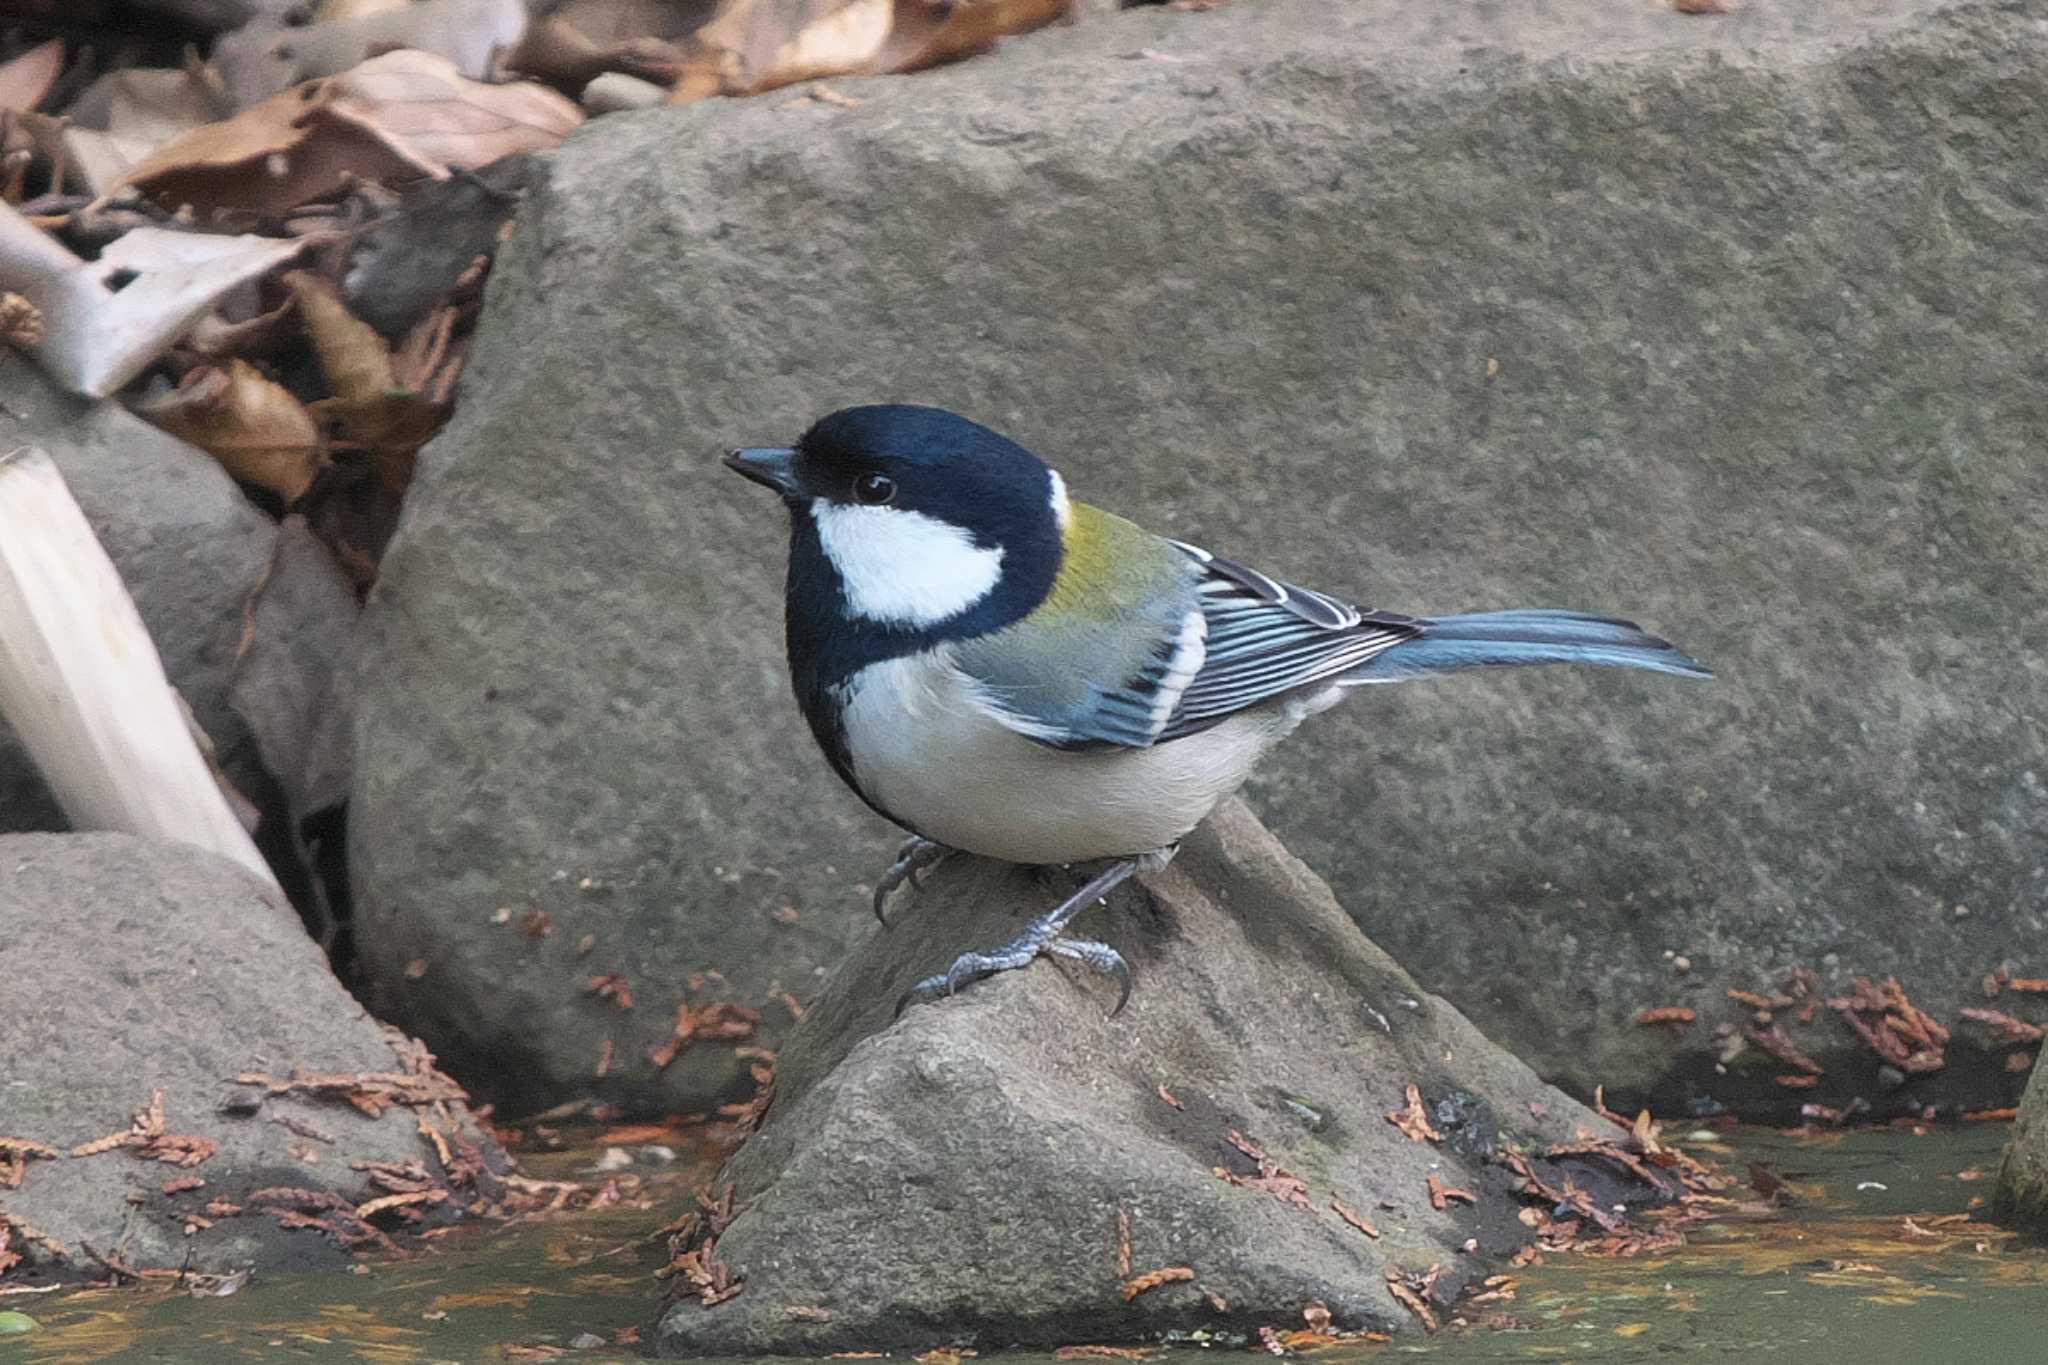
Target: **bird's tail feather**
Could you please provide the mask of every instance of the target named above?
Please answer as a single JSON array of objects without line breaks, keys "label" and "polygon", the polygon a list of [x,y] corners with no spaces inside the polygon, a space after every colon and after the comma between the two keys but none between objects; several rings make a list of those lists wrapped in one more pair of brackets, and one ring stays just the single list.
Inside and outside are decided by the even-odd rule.
[{"label": "bird's tail feather", "polygon": [[1335,681],[1344,686],[1400,681],[1475,668],[1564,663],[1640,669],[1688,677],[1710,678],[1711,671],[1666,641],[1649,635],[1629,621],[1559,610],[1527,609],[1477,613],[1424,620],[1422,633],[1388,649]]}]

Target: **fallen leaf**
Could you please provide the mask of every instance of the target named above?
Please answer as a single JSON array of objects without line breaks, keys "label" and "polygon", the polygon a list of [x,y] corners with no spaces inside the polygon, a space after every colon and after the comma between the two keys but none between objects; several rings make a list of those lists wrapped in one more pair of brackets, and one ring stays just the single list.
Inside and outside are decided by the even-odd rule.
[{"label": "fallen leaf", "polygon": [[235,357],[222,366],[198,366],[164,396],[135,405],[138,414],[164,430],[209,452],[236,479],[271,490],[291,505],[310,489],[321,462],[322,443],[316,424],[300,400],[245,361]]},{"label": "fallen leaf", "polygon": [[1477,1204],[1476,1196],[1462,1188],[1446,1186],[1436,1174],[1431,1174],[1426,1177],[1426,1186],[1431,1204],[1434,1209],[1441,1211],[1446,1209],[1449,1202],[1456,1201],[1471,1205]]},{"label": "fallen leaf", "polygon": [[563,97],[535,83],[487,85],[464,78],[448,60],[416,50],[385,53],[341,75],[302,83],[232,117],[180,136],[133,167],[118,181],[173,209],[186,203],[201,211],[224,210],[271,217],[339,193],[354,181],[401,182],[446,177],[456,165],[472,170],[508,155],[553,147],[582,121],[581,111]]},{"label": "fallen leaf", "polygon": [[1370,1238],[1377,1239],[1383,1235],[1369,1220],[1339,1199],[1332,1198],[1329,1206],[1348,1224]]},{"label": "fallen leaf", "polygon": [[1071,0],[786,0],[722,0],[714,16],[684,42],[684,64],[670,100],[686,104],[709,96],[758,94],[812,78],[911,71],[984,51],[999,37],[1040,27],[1069,12]]},{"label": "fallen leaf", "polygon": [[624,975],[614,972],[590,978],[586,988],[587,992],[609,1000],[621,1011],[633,1008],[634,999],[629,985]]},{"label": "fallen leaf", "polygon": [[135,68],[114,71],[100,77],[69,106],[63,119],[31,119],[25,125],[53,163],[61,152],[69,176],[76,176],[93,195],[108,194],[127,171],[176,138],[225,117],[233,110],[212,69],[195,58],[179,69]]},{"label": "fallen leaf", "polygon": [[1162,1285],[1170,1283],[1193,1281],[1194,1271],[1188,1266],[1170,1266],[1147,1272],[1125,1281],[1121,1287],[1122,1296],[1125,1302],[1133,1301],[1136,1297]]},{"label": "fallen leaf", "polygon": [[379,54],[405,49],[444,57],[463,76],[477,80],[491,79],[502,56],[517,49],[529,22],[523,0],[414,0],[368,13],[355,13],[304,26],[255,21],[219,39],[212,54],[238,109],[250,107],[304,80],[342,75]]},{"label": "fallen leaf", "polygon": [[1405,1104],[1401,1109],[1388,1113],[1385,1117],[1413,1141],[1442,1141],[1443,1135],[1431,1125],[1417,1086],[1410,1084],[1405,1087]]},{"label": "fallen leaf", "polygon": [[1385,1278],[1390,1293],[1415,1315],[1427,1333],[1434,1333],[1438,1328],[1438,1319],[1423,1295],[1408,1283],[1409,1272],[1388,1271]]},{"label": "fallen leaf", "polygon": [[53,38],[0,65],[0,110],[19,112],[33,110],[49,92],[64,68],[65,46],[62,39]]},{"label": "fallen leaf", "polygon": [[2042,1040],[2045,1032],[2041,1027],[1997,1010],[1965,1007],[1959,1011],[1961,1017],[1990,1026],[1996,1040],[2002,1043],[2016,1045],[2036,1043]]},{"label": "fallen leaf", "polygon": [[[21,295],[43,315],[43,337],[23,348],[61,385],[89,397],[104,397],[121,387],[167,350],[227,292],[296,257],[303,244],[253,237],[176,232],[154,227],[134,229],[107,246],[96,261],[84,262],[9,206],[0,203],[0,288]],[[110,282],[126,280],[117,291]]]},{"label": "fallen leaf", "polygon": [[1098,1344],[1076,1344],[1057,1347],[1054,1358],[1058,1361],[1068,1361],[1080,1359],[1110,1359],[1134,1361],[1145,1359],[1158,1352],[1153,1349],[1126,1347]]},{"label": "fallen leaf", "polygon": [[312,17],[312,23],[316,25],[364,17],[397,9],[406,9],[413,0],[322,0]]}]

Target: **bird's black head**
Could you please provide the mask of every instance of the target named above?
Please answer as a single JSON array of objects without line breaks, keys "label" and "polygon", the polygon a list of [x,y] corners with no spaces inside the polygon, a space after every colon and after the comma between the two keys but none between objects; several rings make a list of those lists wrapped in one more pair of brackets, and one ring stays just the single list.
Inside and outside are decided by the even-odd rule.
[{"label": "bird's black head", "polygon": [[886,507],[914,513],[963,529],[984,545],[999,546],[1017,532],[1057,523],[1056,475],[1031,452],[986,427],[940,408],[893,403],[844,408],[817,421],[792,448],[735,449],[727,458],[729,467],[807,507],[818,501],[852,507]]},{"label": "bird's black head", "polygon": [[912,648],[913,637],[958,638],[1001,628],[1043,601],[1058,570],[1069,506],[1060,478],[1032,453],[993,431],[943,409],[905,405],[872,405],[843,409],[817,421],[793,447],[732,450],[725,462],[738,472],[781,493],[794,518],[789,600],[793,611],[837,613],[851,628],[891,635],[891,648]]},{"label": "bird's black head", "polygon": [[1029,451],[986,428],[942,409],[903,405],[871,405],[840,410],[816,422],[794,446],[732,450],[725,462],[739,473],[780,493],[790,510],[792,527],[787,589],[787,639],[792,679],[807,720],[843,775],[846,770],[836,727],[835,689],[869,665],[1001,629],[1025,616],[1045,599],[1059,570],[1070,510],[1060,478]]}]

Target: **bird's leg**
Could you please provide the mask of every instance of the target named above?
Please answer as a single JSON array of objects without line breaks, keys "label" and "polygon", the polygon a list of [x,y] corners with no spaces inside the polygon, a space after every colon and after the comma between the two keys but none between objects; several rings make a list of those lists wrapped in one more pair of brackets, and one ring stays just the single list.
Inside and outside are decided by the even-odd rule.
[{"label": "bird's leg", "polygon": [[1120,996],[1112,1015],[1122,1008],[1131,990],[1131,975],[1128,965],[1116,950],[1100,942],[1061,937],[1068,923],[1142,868],[1149,869],[1158,860],[1156,855],[1117,858],[1058,906],[1030,922],[1025,931],[1009,944],[988,953],[971,952],[960,955],[946,972],[918,982],[898,1001],[898,1014],[911,1003],[920,1003],[951,995],[965,985],[997,973],[1025,966],[1043,953],[1077,961],[1119,982]]},{"label": "bird's leg", "polygon": [[917,875],[946,858],[954,851],[947,846],[913,835],[903,842],[894,861],[877,883],[873,898],[873,908],[877,919],[886,927],[885,903],[890,894],[907,880],[915,890],[922,890]]}]

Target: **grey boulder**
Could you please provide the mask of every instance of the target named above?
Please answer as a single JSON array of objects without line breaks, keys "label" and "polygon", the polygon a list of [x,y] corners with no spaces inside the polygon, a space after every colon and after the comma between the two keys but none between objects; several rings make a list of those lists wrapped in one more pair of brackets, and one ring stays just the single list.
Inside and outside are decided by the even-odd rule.
[{"label": "grey boulder", "polygon": [[[1530,1239],[1499,1152],[1505,1142],[1531,1152],[1606,1124],[1535,1077],[1365,939],[1321,882],[1232,801],[1156,876],[1082,916],[1075,931],[1115,944],[1137,973],[1129,1007],[1107,1019],[1113,988],[1042,962],[890,1020],[898,995],[965,949],[994,946],[1061,892],[1026,870],[964,857],[950,862],[840,969],[783,1051],[768,1118],[714,1184],[715,1238],[676,1279],[699,1289],[662,1318],[656,1349],[669,1357],[1132,1340],[1178,1330],[1247,1335],[1261,1325],[1297,1326],[1320,1303],[1336,1329],[1398,1331],[1418,1325],[1389,1289],[1389,1275],[1435,1276],[1433,1313]],[[1435,1138],[1395,1125],[1416,1086]],[[1581,1168],[1573,1179],[1611,1201],[1632,1192]],[[1149,1271],[1184,1267],[1180,1278],[1143,1289]],[[1462,1193],[1433,1206],[1430,1180]]]},{"label": "grey boulder", "polygon": [[2037,1241],[2048,1241],[2048,1081],[2038,1067],[2017,1110],[2011,1138],[2000,1165],[1992,1206],[1992,1217]]},{"label": "grey boulder", "polygon": [[[1567,1089],[1784,1116],[1804,1104],[2006,1103],[2019,1082],[1957,1040],[1946,1069],[1893,1076],[1835,1010],[1795,1027],[1823,1074],[1814,1090],[1783,1087],[1730,988],[1772,995],[1803,966],[1831,993],[1889,974],[1944,1020],[2048,922],[2048,733],[2038,724],[2048,585],[2048,411],[2037,360],[2048,282],[2038,189],[2048,171],[2048,12],[2038,0],[1835,0],[1704,17],[1582,0],[1530,6],[1278,0],[1188,15],[1149,9],[1033,35],[954,68],[856,84],[853,109],[787,94],[596,119],[552,158],[494,272],[461,414],[429,450],[372,610],[355,813],[366,961],[380,1000],[445,1047],[518,1059],[536,1097],[583,1090],[603,1011],[577,1000],[586,928],[644,985],[714,965],[756,1006],[772,979],[795,991],[862,931],[856,878],[886,859],[893,835],[832,784],[786,698],[780,655],[781,513],[714,464],[722,446],[788,438],[839,404],[933,401],[1000,427],[1060,465],[1076,495],[1301,582],[1391,610],[1440,611],[1547,605],[1621,613],[1670,635],[1720,672],[1708,686],[1595,670],[1553,670],[1377,690],[1316,721],[1276,755],[1247,795],[1395,957]],[[566,928],[544,945],[485,941],[494,906],[543,903]],[[689,1098],[718,1072],[634,1080],[647,1098]],[[1635,1028],[1652,1007],[1695,1009],[1690,1029]]]},{"label": "grey boulder", "polygon": [[[96,1255],[135,1270],[184,1267],[214,1273],[334,1261],[342,1240],[375,1238],[344,1211],[392,1191],[365,1163],[416,1169],[424,1183],[455,1184],[419,1123],[433,1122],[456,1153],[465,1142],[482,1161],[500,1162],[492,1143],[479,1136],[449,1081],[431,1074],[415,1044],[380,1027],[342,988],[282,897],[227,861],[189,847],[104,834],[0,835],[0,979],[7,983],[1,1019],[0,1161],[38,1145],[13,1187],[0,1180],[0,1215],[26,1272],[101,1275]],[[331,1077],[412,1075],[406,1094],[440,1095],[446,1111],[400,1103],[372,1116],[333,1094],[321,1097],[234,1082],[257,1072],[287,1082],[298,1069]],[[115,1134],[146,1129],[152,1106],[161,1114],[158,1139],[69,1156]],[[330,1226],[286,1229],[293,1213]]]}]

